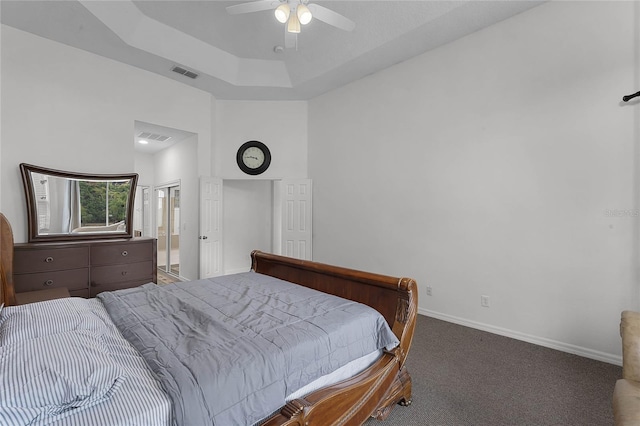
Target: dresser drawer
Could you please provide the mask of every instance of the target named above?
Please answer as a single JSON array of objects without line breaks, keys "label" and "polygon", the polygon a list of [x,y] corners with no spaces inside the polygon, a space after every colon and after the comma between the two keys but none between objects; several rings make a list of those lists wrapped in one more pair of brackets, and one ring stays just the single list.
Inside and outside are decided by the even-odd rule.
[{"label": "dresser drawer", "polygon": [[14,284],[16,292],[24,292],[41,290],[49,288],[55,288],[66,287],[69,291],[87,289],[89,278],[89,268],[82,268],[80,269],[74,269],[63,271],[55,271],[34,273],[22,274],[18,274],[14,275]]},{"label": "dresser drawer", "polygon": [[138,262],[145,261],[152,261],[153,255],[152,240],[138,243],[109,244],[91,246],[91,261],[92,265],[106,265]]},{"label": "dresser drawer", "polygon": [[98,294],[105,291],[114,291],[129,288],[137,287],[150,282],[149,280],[145,279],[142,280],[125,282],[123,283],[114,283],[95,286],[91,287],[90,294],[91,297],[95,297]]},{"label": "dresser drawer", "polygon": [[147,262],[142,262],[92,267],[91,270],[91,282],[93,287],[114,283],[120,283],[130,281],[148,280],[150,283],[153,279],[153,274],[154,270],[152,261],[145,261]]},{"label": "dresser drawer", "polygon": [[17,247],[14,251],[14,274],[38,272],[80,268],[89,266],[89,246],[81,247],[50,248],[38,249],[21,249]]}]

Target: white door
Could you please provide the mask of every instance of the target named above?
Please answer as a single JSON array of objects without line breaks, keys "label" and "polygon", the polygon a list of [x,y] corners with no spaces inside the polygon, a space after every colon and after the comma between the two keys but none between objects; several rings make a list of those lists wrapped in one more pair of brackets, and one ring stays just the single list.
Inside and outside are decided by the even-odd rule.
[{"label": "white door", "polygon": [[222,186],[223,182],[221,178],[204,177],[200,177],[200,233],[199,237],[200,255],[200,265],[199,278],[202,279],[222,275],[222,257],[223,253],[222,248],[222,209],[223,195]]},{"label": "white door", "polygon": [[312,181],[308,179],[284,179],[274,182],[274,205],[273,242],[275,253],[291,257],[308,260],[312,260]]}]

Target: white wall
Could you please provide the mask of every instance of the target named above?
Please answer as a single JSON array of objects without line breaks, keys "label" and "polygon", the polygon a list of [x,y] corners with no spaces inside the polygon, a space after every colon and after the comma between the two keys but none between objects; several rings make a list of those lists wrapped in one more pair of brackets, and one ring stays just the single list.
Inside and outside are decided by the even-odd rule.
[{"label": "white wall", "polygon": [[183,130],[199,134],[197,168],[200,175],[212,174],[212,116],[215,102],[209,94],[169,79],[2,25],[1,44],[2,65],[1,82],[2,123],[1,136],[2,150],[0,183],[2,190],[1,208],[12,224],[17,243],[26,241],[26,208],[18,166],[22,162],[58,169],[82,172],[101,173],[131,172],[134,168],[133,128],[135,120]]},{"label": "white wall", "polygon": [[270,252],[272,248],[272,236],[271,232],[273,216],[272,211],[272,182],[267,180],[225,180],[223,186],[224,210],[223,214],[224,268],[226,274],[249,271],[251,265],[250,254],[252,250],[258,250]]},{"label": "white wall", "polygon": [[154,186],[155,173],[155,169],[154,156],[150,154],[143,153],[135,151],[134,154],[134,172],[139,175],[138,182],[138,186]]},{"label": "white wall", "polygon": [[[192,136],[173,145],[161,151],[154,155],[155,186],[176,182],[180,183],[180,235],[179,239],[180,277],[190,280],[198,279],[199,271],[199,177],[194,166],[198,161],[197,156],[198,136]],[[156,200],[154,193],[152,200]],[[154,201],[152,205],[156,205]]]},{"label": "white wall", "polygon": [[[134,205],[134,231],[140,231],[143,236],[151,237],[155,235],[153,228],[152,217],[155,212],[151,212],[152,203],[155,172],[154,158],[152,154],[137,152],[134,153],[134,172],[139,175],[138,180]],[[147,204],[147,208],[144,207],[144,199],[143,188],[148,186],[149,190]]]},{"label": "white wall", "polygon": [[[638,27],[639,5],[631,2],[550,2],[489,28],[312,100],[309,105],[309,173],[314,182],[314,260],[415,278],[419,284],[419,306],[422,313],[611,362],[620,362],[619,311],[639,307],[638,268],[638,117],[640,105],[622,105],[621,96],[638,90]],[[480,295],[490,296],[490,308],[480,307]],[[433,296],[426,296],[426,286],[433,288]]]},{"label": "white wall", "polygon": [[[262,101],[216,101],[216,135],[218,142],[215,156],[217,176],[227,179],[260,179],[307,178],[307,102],[299,101],[282,102]],[[256,178],[245,174],[237,167],[236,154],[239,147],[248,140],[258,140],[266,144],[271,152],[272,160],[269,169]]]},{"label": "white wall", "polygon": [[[2,83],[0,77],[0,212],[4,212],[3,208],[2,199],[2,186],[1,182],[2,172],[2,150],[3,152],[2,143],[2,118],[1,120],[2,114]],[[2,43],[2,35],[1,24],[0,27],[0,75],[1,77],[2,63],[2,57],[1,53]],[[1,17],[1,6],[0,8],[0,19]]]},{"label": "white wall", "polygon": [[[0,180],[2,210],[12,223],[18,243],[26,240],[26,209],[18,167],[19,163],[26,162],[53,168],[84,172],[107,173],[138,171],[141,184],[154,185],[156,165],[152,165],[133,150],[133,128],[136,120],[195,133],[198,137],[197,167],[189,169],[199,176],[221,176],[230,179],[252,179],[239,170],[235,161],[237,148],[247,140],[258,139],[268,144],[272,153],[272,166],[259,179],[307,176],[307,102],[272,102],[218,101],[209,94],[160,76],[2,25],[2,117]],[[193,206],[181,242],[184,248],[197,244],[197,204]],[[183,271],[186,277],[193,278],[198,259],[196,251],[184,257]],[[251,237],[240,230],[240,241]],[[248,197],[261,197],[266,194],[247,193]],[[189,190],[195,190],[199,185],[189,183]],[[231,259],[242,254],[230,252]],[[252,246],[262,245],[259,238]],[[227,205],[225,209],[233,211],[233,205]]]},{"label": "white wall", "polygon": [[[280,102],[264,101],[216,101],[216,137],[218,142],[215,154],[215,169],[220,177],[224,178],[224,213],[223,232],[224,270],[226,274],[248,269],[250,265],[249,254],[254,249],[272,251],[272,180],[286,178],[307,178],[307,102],[299,101]],[[245,142],[250,140],[259,140],[267,145],[272,155],[271,165],[267,171],[257,176],[248,176],[237,167],[236,156],[238,148]]]}]

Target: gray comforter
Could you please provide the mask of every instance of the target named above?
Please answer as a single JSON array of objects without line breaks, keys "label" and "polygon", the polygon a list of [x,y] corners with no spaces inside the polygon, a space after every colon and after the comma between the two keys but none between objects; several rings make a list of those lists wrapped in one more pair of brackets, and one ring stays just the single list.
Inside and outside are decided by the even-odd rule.
[{"label": "gray comforter", "polygon": [[398,342],[382,316],[370,307],[253,272],[238,274],[165,286],[147,284],[136,288],[98,294],[109,314],[125,338],[133,344],[144,357],[173,400],[176,424],[187,426],[217,425],[222,426],[254,424],[272,413],[285,403],[286,396],[319,377],[335,370],[348,362],[378,349],[394,347]]}]

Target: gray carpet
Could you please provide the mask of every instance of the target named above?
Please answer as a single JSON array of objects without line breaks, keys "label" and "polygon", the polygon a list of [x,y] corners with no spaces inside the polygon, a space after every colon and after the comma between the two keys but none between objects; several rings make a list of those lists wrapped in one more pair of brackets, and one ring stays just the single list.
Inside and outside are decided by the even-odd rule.
[{"label": "gray carpet", "polygon": [[621,367],[573,355],[419,315],[414,339],[407,362],[413,385],[413,404],[408,407],[396,406],[385,423],[370,419],[365,426],[433,425],[438,426],[518,426],[522,425],[539,426],[609,426],[613,424],[611,398],[615,382],[621,375]]}]

